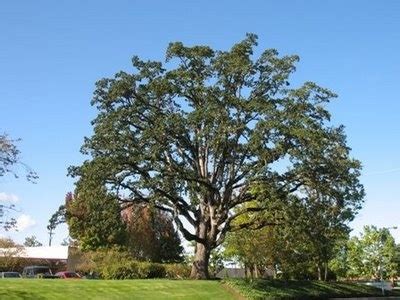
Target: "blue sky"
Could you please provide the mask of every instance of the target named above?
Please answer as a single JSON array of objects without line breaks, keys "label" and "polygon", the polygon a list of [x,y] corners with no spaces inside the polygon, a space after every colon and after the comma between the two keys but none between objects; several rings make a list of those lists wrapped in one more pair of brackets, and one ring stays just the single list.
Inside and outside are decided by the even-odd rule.
[{"label": "blue sky", "polygon": [[[276,48],[283,54],[298,54],[302,58],[292,82],[296,85],[309,79],[336,92],[340,97],[330,105],[334,123],[344,123],[353,156],[361,160],[364,167],[362,179],[367,193],[365,205],[352,225],[356,233],[366,224],[385,226],[400,225],[400,204],[397,185],[400,178],[400,159],[398,155],[400,127],[399,117],[400,105],[398,89],[400,76],[399,50],[400,46],[400,1],[320,1],[316,0],[290,1],[92,1],[5,1],[0,4],[0,131],[22,139],[18,144],[24,161],[37,171],[40,177],[36,185],[9,176],[0,178],[0,200],[14,195],[19,212],[21,231],[5,234],[22,242],[25,236],[35,234],[42,242],[47,243],[47,223],[50,216],[64,200],[64,195],[73,189],[73,180],[66,176],[68,166],[81,163],[83,157],[78,153],[84,137],[91,134],[90,122],[97,112],[89,105],[96,80],[111,76],[119,70],[130,71],[130,59],[135,53],[143,58],[163,60],[167,44],[172,41],[181,41],[189,45],[206,44],[218,49],[226,49],[244,37],[246,32],[259,34],[259,51],[268,48]],[[55,240],[56,244],[66,237],[66,226],[57,229]],[[391,231],[400,243],[400,230]]]}]

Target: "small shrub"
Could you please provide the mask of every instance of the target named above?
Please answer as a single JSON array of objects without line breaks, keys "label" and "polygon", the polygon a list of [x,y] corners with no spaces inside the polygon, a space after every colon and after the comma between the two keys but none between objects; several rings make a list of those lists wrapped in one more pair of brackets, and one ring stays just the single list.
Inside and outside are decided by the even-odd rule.
[{"label": "small shrub", "polygon": [[162,264],[147,262],[142,262],[140,263],[139,264],[139,271],[138,269],[139,274],[139,278],[165,278],[166,272],[165,268]]},{"label": "small shrub", "polygon": [[[78,262],[75,269],[84,273],[98,273],[101,277],[106,276],[108,277],[110,273],[115,272],[110,269],[114,268],[118,268],[118,266],[123,266],[129,262],[133,261],[130,257],[129,253],[120,249],[108,249],[104,250],[90,251],[80,253],[78,259],[76,259]],[[103,273],[106,274],[108,275],[103,275]]]},{"label": "small shrub", "polygon": [[181,264],[166,264],[165,266],[166,274],[166,278],[175,279],[185,279],[190,277],[191,268],[189,265]]},{"label": "small shrub", "polygon": [[104,279],[135,279],[140,278],[139,275],[139,263],[135,261],[124,261],[117,263],[108,265],[104,265],[102,269],[100,271],[100,276]]}]

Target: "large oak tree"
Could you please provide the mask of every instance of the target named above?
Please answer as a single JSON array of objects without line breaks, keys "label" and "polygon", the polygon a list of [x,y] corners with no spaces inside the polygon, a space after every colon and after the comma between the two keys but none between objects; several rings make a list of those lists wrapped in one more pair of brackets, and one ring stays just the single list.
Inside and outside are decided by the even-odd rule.
[{"label": "large oak tree", "polygon": [[[286,199],[288,195],[295,193],[305,184],[303,175],[312,173],[317,180],[335,182],[335,173],[330,168],[336,165],[333,161],[348,160],[348,148],[341,147],[342,151],[333,158],[326,154],[325,149],[345,142],[342,127],[336,128],[329,124],[330,115],[325,106],[336,94],[309,81],[297,88],[289,87],[289,75],[294,72],[298,56],[280,56],[275,49],[264,50],[258,58],[252,52],[257,43],[257,36],[249,33],[244,40],[236,44],[228,51],[216,51],[207,46],[188,47],[179,42],[171,43],[166,52],[166,63],[147,61],[134,57],[132,61],[134,69],[133,73],[119,72],[112,78],[104,78],[97,82],[92,103],[98,110],[98,116],[93,120],[94,136],[85,139],[82,152],[91,157],[80,166],[70,168],[70,173],[82,179],[100,182],[113,197],[117,197],[121,203],[144,202],[170,213],[184,238],[195,243],[195,255],[191,276],[195,278],[208,278],[208,266],[210,251],[222,243],[227,232],[247,228],[259,228],[274,222],[261,218],[255,218],[248,222],[238,224],[233,220],[246,213],[265,210],[269,199]],[[265,192],[262,198],[255,192],[261,183]],[[254,200],[260,205],[253,206],[243,205]],[[344,172],[352,172],[350,165]],[[330,138],[341,135],[342,139]]]}]

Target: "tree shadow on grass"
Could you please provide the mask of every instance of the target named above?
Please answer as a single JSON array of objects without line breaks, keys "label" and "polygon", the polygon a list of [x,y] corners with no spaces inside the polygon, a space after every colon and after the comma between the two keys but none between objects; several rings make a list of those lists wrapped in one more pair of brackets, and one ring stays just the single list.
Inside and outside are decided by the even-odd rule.
[{"label": "tree shadow on grass", "polygon": [[240,285],[245,286],[248,290],[252,290],[252,294],[258,299],[297,299],[295,300],[304,299],[326,299],[340,297],[355,297],[380,296],[380,290],[369,287],[356,284],[329,282],[308,281],[274,280],[267,280],[259,279],[252,281],[242,281]]}]

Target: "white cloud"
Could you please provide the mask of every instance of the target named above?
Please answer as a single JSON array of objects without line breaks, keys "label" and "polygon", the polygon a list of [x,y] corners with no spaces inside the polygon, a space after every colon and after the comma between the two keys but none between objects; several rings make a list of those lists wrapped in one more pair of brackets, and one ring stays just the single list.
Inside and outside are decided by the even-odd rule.
[{"label": "white cloud", "polygon": [[20,232],[25,230],[35,225],[36,223],[36,222],[31,216],[24,214],[23,214],[16,218],[16,229]]},{"label": "white cloud", "polygon": [[4,192],[0,192],[0,202],[8,202],[15,203],[19,202],[19,197],[17,195],[13,194],[8,194]]}]

